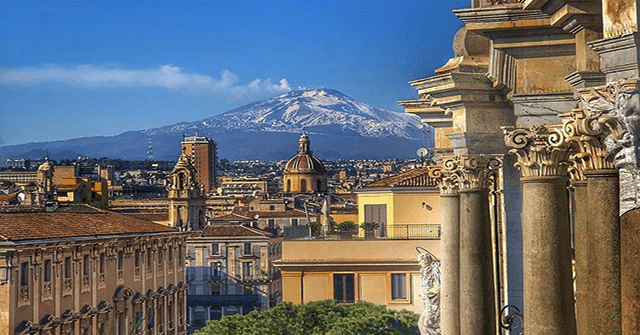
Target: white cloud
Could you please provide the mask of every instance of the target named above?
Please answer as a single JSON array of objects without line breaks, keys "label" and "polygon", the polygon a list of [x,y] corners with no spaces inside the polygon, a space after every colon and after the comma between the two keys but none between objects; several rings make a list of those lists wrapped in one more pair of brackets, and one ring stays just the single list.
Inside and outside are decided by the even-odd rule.
[{"label": "white cloud", "polygon": [[228,70],[223,70],[219,78],[196,73],[183,71],[180,67],[169,65],[163,65],[158,68],[142,69],[122,69],[85,65],[72,68],[66,68],[54,65],[35,68],[0,69],[0,84],[10,84],[33,85],[45,83],[62,83],[74,85],[97,87],[159,87],[169,89],[184,90],[203,95],[216,95],[239,99],[287,92],[292,89],[286,79],[282,79],[275,84],[269,79],[255,79],[247,84],[241,84],[239,77]]}]

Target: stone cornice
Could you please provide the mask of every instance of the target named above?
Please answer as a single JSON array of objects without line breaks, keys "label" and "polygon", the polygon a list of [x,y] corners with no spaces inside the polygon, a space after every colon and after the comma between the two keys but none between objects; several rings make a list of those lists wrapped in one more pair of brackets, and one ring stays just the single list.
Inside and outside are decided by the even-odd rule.
[{"label": "stone cornice", "polygon": [[566,140],[565,134],[561,130],[561,126],[552,126],[537,125],[529,127],[502,127],[505,135],[504,138],[506,145],[513,148],[509,152],[516,155],[518,160],[514,165],[521,171],[521,178],[566,176],[568,172],[570,148]]}]

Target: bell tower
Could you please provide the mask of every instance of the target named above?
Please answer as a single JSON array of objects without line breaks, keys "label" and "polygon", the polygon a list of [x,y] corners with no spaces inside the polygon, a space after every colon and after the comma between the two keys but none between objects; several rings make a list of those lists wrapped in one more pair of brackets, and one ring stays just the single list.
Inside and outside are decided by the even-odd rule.
[{"label": "bell tower", "polygon": [[203,185],[198,185],[196,181],[196,171],[188,156],[182,154],[179,159],[172,172],[170,183],[168,186],[169,210],[169,225],[177,228],[181,230],[200,230],[204,228],[206,224],[205,215],[205,193]]}]

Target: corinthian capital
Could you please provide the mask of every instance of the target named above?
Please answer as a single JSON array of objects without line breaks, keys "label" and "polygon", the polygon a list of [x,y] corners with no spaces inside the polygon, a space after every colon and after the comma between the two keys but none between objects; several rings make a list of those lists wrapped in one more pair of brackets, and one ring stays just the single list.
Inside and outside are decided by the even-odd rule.
[{"label": "corinthian capital", "polygon": [[493,181],[497,170],[501,168],[502,164],[502,157],[495,155],[462,155],[446,158],[443,162],[443,170],[450,174],[450,179],[456,182],[457,186],[460,191],[467,190],[488,188],[489,183]]},{"label": "corinthian capital", "polygon": [[594,170],[613,169],[614,167],[612,154],[606,150],[605,140],[609,134],[616,134],[620,128],[616,118],[609,117],[598,113],[590,113],[581,109],[577,109],[570,112],[558,115],[563,119],[563,130],[567,137],[566,141],[571,147],[571,152],[569,158],[571,164],[567,169],[573,181],[579,181],[584,180],[583,172],[587,170]]},{"label": "corinthian capital", "polygon": [[536,125],[529,127],[503,127],[506,145],[513,148],[509,152],[516,155],[518,160],[514,165],[520,170],[522,177],[565,176],[568,172],[570,150],[565,136],[561,130],[560,126],[552,126]]},{"label": "corinthian capital", "polygon": [[640,156],[637,152],[638,144],[638,132],[640,128],[640,79],[631,79],[603,86],[580,89],[582,104],[592,129],[600,132],[600,140],[607,152],[615,167],[619,168],[625,166],[639,167]]},{"label": "corinthian capital", "polygon": [[440,165],[433,165],[429,167],[428,176],[434,180],[435,180],[440,190],[440,193],[444,195],[449,194],[457,194],[458,190],[457,181],[454,175],[449,171],[448,171]]}]

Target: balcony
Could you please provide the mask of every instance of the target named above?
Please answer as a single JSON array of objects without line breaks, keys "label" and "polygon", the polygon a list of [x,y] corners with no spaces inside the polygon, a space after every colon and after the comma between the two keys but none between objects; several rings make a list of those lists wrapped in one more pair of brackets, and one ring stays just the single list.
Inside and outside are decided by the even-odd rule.
[{"label": "balcony", "polygon": [[260,299],[260,295],[239,295],[187,295],[187,302],[188,306],[230,306],[253,305],[259,303]]}]

